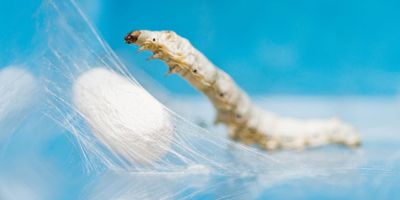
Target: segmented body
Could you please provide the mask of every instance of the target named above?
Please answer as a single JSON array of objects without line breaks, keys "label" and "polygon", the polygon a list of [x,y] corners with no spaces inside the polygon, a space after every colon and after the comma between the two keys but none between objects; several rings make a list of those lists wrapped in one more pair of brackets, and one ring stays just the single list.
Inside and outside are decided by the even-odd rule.
[{"label": "segmented body", "polygon": [[352,147],[360,145],[360,139],[354,128],[337,119],[318,119],[304,120],[282,117],[278,116],[273,113],[263,110],[252,104],[250,99],[246,93],[240,89],[228,74],[215,66],[200,52],[192,46],[188,40],[179,36],[175,32],[169,31],[150,31],[142,30],[129,33],[125,38],[126,43],[133,43],[139,45],[141,50],[149,50],[154,53],[149,59],[159,59],[163,61],[168,65],[169,69],[168,73],[175,73],[179,74],[193,86],[207,96],[217,111],[216,123],[222,123],[226,125],[231,138],[246,144],[256,144],[265,149],[272,150],[280,148],[289,149],[299,149],[324,145],[332,143],[341,144]]}]

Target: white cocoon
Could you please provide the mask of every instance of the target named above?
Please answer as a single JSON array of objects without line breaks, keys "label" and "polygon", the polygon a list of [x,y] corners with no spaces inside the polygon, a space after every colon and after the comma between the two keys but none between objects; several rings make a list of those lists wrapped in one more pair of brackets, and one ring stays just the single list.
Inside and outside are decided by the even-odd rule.
[{"label": "white cocoon", "polygon": [[73,85],[73,101],[77,109],[89,125],[96,137],[112,151],[131,163],[150,164],[157,160],[167,152],[169,151],[173,133],[173,127],[170,115],[161,103],[160,103],[145,90],[128,79],[112,71],[105,68],[95,68],[81,74]]},{"label": "white cocoon", "polygon": [[9,137],[12,133],[16,131],[18,127],[28,114],[36,98],[37,91],[38,87],[37,81],[33,75],[28,71],[20,67],[16,66],[11,66],[0,70],[0,150],[3,145],[5,138]]}]

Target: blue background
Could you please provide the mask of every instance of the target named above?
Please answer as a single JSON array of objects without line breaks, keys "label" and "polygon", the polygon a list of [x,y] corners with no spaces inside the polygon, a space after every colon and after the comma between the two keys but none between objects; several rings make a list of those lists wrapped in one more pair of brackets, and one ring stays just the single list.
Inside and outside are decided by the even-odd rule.
[{"label": "blue background", "polygon": [[[164,68],[160,62],[145,63],[144,58],[134,54],[134,48],[123,43],[123,36],[131,30],[140,29],[162,30],[167,29],[174,30],[187,38],[216,64],[231,74],[238,83],[252,94],[317,94],[340,95],[346,94],[369,95],[394,95],[399,91],[400,59],[398,55],[400,51],[400,13],[398,9],[400,5],[397,1],[357,1],[353,0],[331,1],[182,1],[113,1],[109,0],[95,1],[79,0],[84,9],[106,40],[128,65],[133,63],[140,67],[161,83],[174,92],[194,94],[194,90],[178,78],[163,78]],[[1,52],[0,64],[4,65],[13,61],[14,58],[21,58],[21,53],[29,53],[29,41],[35,30],[34,13],[40,2],[36,0],[22,2],[2,0],[0,11],[0,36]]]},{"label": "blue background", "polygon": [[[247,0],[229,1],[116,1],[106,0],[96,1],[80,0],[79,2],[109,44],[119,55],[127,65],[132,67],[132,63],[141,68],[173,92],[188,94],[195,94],[194,90],[178,77],[164,78],[163,74],[166,69],[161,62],[156,61],[148,62],[144,61],[145,55],[134,54],[135,48],[122,43],[124,35],[131,30],[138,29],[160,30],[167,29],[173,30],[188,39],[217,65],[230,73],[241,86],[252,94],[300,94],[323,95],[395,95],[399,91],[400,63],[400,23],[399,1],[358,1],[354,0],[326,1],[311,0],[307,1],[251,1]],[[41,1],[35,0],[22,2],[2,0],[0,10],[0,61],[1,66],[11,63],[29,53],[30,41],[35,30],[35,10]]]}]

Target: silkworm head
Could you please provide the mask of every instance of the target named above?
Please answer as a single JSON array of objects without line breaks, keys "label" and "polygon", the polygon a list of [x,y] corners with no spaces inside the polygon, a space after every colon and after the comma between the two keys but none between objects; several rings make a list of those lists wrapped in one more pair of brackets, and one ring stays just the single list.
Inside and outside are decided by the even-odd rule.
[{"label": "silkworm head", "polygon": [[136,43],[141,33],[140,31],[133,31],[129,33],[125,36],[125,42],[128,44]]},{"label": "silkworm head", "polygon": [[138,31],[133,31],[126,35],[125,38],[125,42],[129,44],[136,44],[140,46],[151,44],[154,45],[158,44],[159,37],[157,33],[157,32],[142,30]]}]

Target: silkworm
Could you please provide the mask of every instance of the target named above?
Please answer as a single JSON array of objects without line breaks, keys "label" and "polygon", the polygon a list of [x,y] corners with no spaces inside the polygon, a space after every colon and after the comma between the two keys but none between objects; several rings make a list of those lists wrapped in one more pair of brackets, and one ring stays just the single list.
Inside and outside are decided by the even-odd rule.
[{"label": "silkworm", "polygon": [[187,39],[181,37],[172,31],[155,31],[141,30],[130,32],[125,38],[126,43],[138,45],[140,50],[149,50],[153,52],[152,58],[160,59],[166,63],[169,68],[168,73],[175,73],[179,74],[193,86],[207,96],[217,111],[216,123],[222,123],[226,125],[231,138],[246,144],[256,144],[265,149],[272,150],[280,148],[289,149],[302,149],[306,147],[314,147],[333,143],[340,144],[350,147],[357,147],[360,143],[360,138],[358,133],[354,128],[342,121],[337,119],[316,119],[304,120],[292,118],[281,117],[271,112],[262,110],[254,105],[246,93],[240,89],[230,76],[225,72],[218,68],[203,55],[203,54],[193,47]]}]

